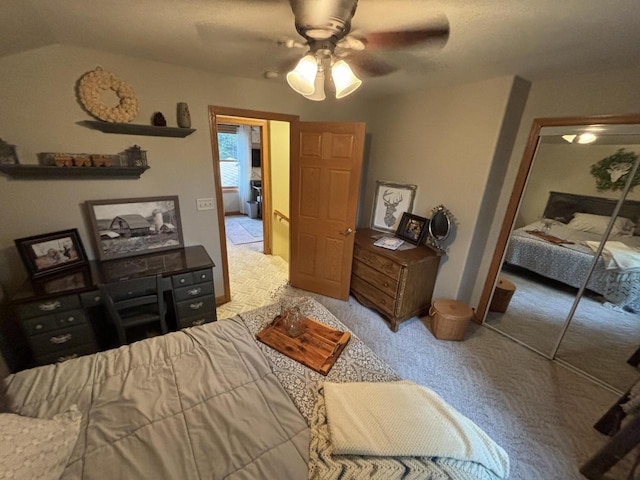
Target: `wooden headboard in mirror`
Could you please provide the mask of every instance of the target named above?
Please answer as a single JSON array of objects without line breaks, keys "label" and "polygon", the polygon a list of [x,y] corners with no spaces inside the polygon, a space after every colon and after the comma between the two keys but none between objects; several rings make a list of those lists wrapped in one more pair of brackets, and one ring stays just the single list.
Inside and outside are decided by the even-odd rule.
[{"label": "wooden headboard in mirror", "polygon": [[[544,217],[556,220],[566,224],[570,221],[574,213],[579,212],[605,216],[610,216],[613,212],[618,202],[618,199],[614,199],[551,191],[543,215]],[[640,221],[640,201],[625,200],[619,213],[619,217],[627,218],[633,221],[637,226]],[[633,234],[638,235],[640,226],[638,226]]]}]

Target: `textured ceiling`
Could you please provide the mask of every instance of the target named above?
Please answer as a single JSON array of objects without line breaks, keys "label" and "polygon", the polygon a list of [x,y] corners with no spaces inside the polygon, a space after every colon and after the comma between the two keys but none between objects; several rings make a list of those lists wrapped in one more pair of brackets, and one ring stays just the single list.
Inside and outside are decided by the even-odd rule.
[{"label": "textured ceiling", "polygon": [[[365,79],[360,95],[377,95],[415,88],[468,82],[504,75],[518,75],[533,81],[547,78],[636,66],[640,57],[640,0],[435,0],[360,0],[352,25],[352,31],[363,33],[425,26],[439,16],[446,15],[452,28],[449,40],[444,49],[417,48],[375,52],[377,57],[399,67],[399,71],[383,77]],[[262,79],[266,70],[283,70],[283,65],[304,54],[303,49],[288,49],[277,44],[282,39],[301,39],[295,31],[293,14],[287,0],[1,0],[0,5],[0,56],[57,43],[91,48],[232,75],[284,83],[283,76],[272,80]]]}]

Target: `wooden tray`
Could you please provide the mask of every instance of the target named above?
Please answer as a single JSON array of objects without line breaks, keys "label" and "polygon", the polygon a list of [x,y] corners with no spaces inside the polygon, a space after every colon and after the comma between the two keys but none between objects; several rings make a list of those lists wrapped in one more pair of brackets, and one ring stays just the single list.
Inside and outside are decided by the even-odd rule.
[{"label": "wooden tray", "polygon": [[536,230],[527,230],[526,233],[536,236],[545,240],[551,243],[558,244],[574,244],[574,242],[562,239],[546,233]]},{"label": "wooden tray", "polygon": [[256,336],[262,342],[281,353],[321,374],[326,376],[348,342],[350,338],[350,333],[337,330],[306,317],[301,320],[304,327],[304,332],[295,338],[287,335],[285,328],[278,315],[271,324],[264,327]]}]

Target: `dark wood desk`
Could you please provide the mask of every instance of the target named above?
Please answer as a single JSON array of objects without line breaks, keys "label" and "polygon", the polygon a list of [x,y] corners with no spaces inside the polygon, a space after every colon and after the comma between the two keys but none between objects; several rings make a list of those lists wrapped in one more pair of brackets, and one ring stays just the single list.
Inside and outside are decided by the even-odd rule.
[{"label": "dark wood desk", "polygon": [[38,280],[28,279],[10,300],[13,310],[31,350],[32,358],[26,363],[30,365],[41,365],[64,360],[114,346],[112,342],[113,330],[106,320],[98,286],[128,279],[163,275],[163,290],[168,306],[167,316],[169,328],[174,330],[217,320],[212,268],[215,266],[203,246],[190,246],[185,248],[103,262],[92,261],[85,267],[64,272],[54,277]]}]

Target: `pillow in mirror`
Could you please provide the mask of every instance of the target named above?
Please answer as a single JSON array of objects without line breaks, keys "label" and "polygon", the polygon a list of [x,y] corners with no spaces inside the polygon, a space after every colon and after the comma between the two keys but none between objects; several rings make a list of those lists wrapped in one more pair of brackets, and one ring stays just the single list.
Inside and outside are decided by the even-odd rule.
[{"label": "pillow in mirror", "polygon": [[[611,217],[577,212],[570,221],[567,226],[576,230],[602,235],[606,229]],[[632,220],[622,217],[617,217],[611,232],[611,236],[632,236],[636,225]]]}]

